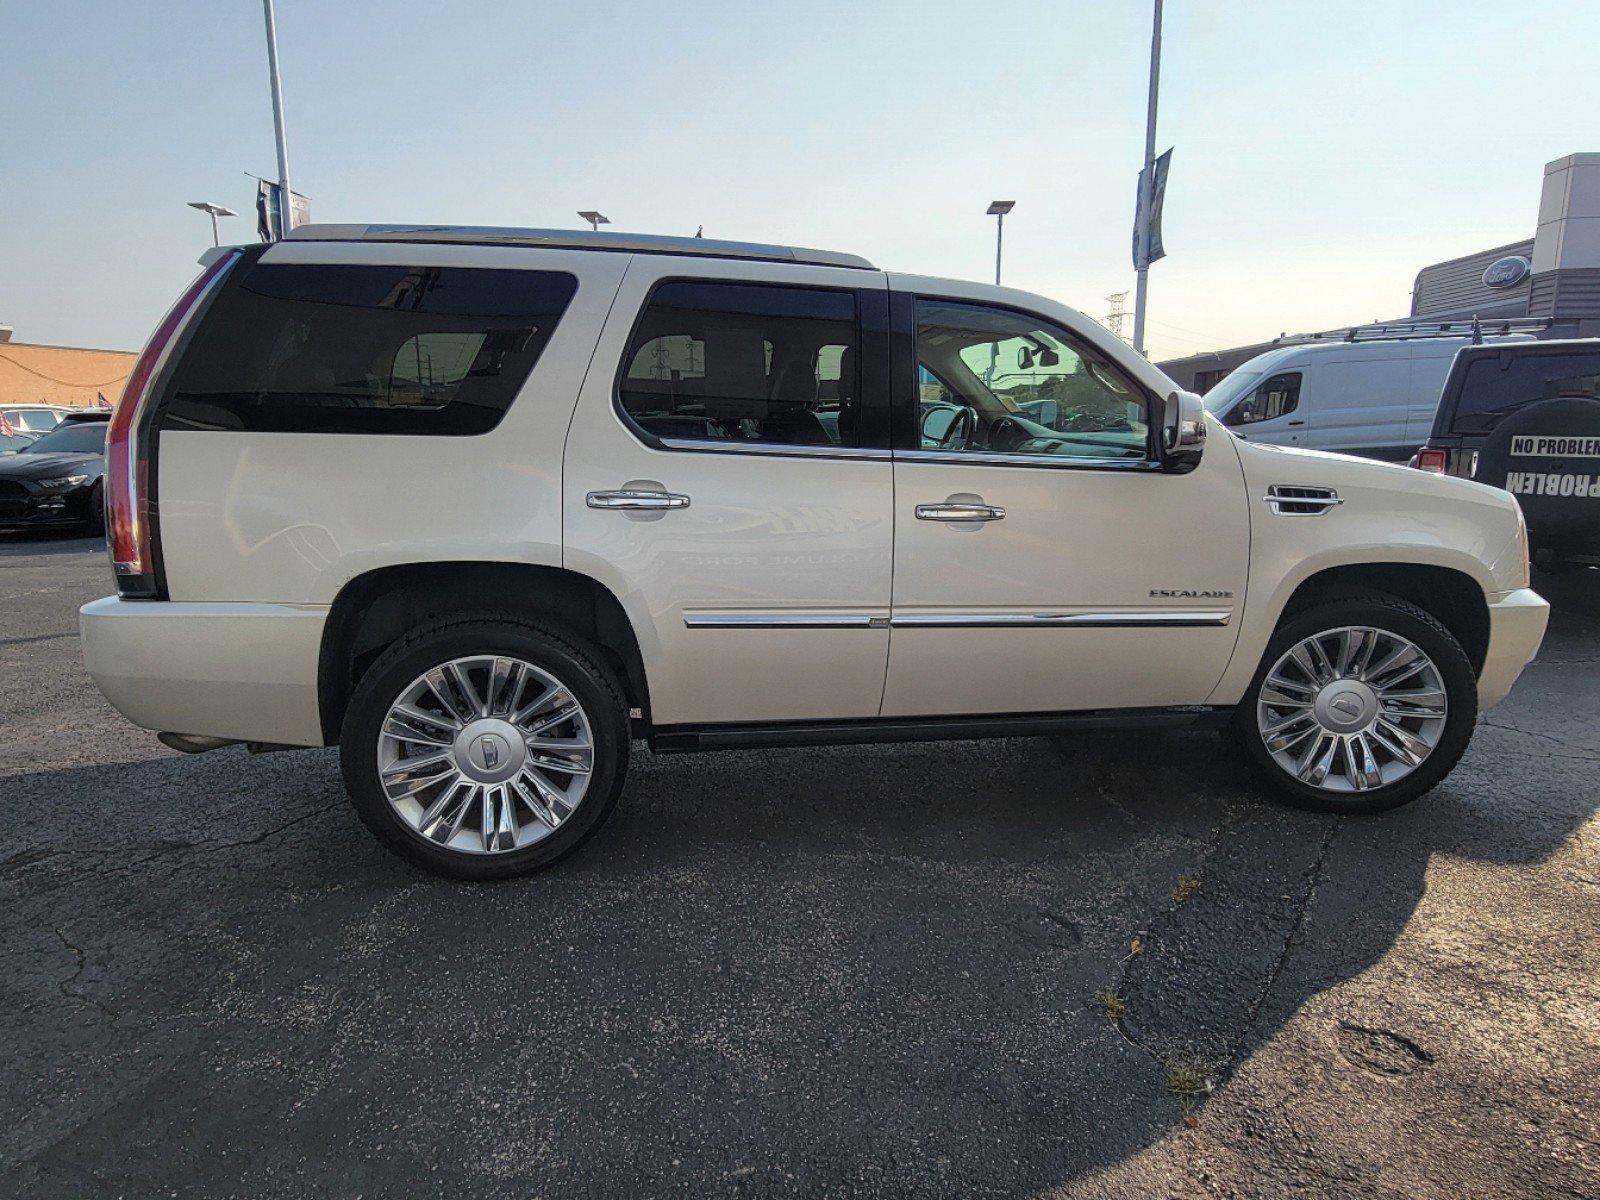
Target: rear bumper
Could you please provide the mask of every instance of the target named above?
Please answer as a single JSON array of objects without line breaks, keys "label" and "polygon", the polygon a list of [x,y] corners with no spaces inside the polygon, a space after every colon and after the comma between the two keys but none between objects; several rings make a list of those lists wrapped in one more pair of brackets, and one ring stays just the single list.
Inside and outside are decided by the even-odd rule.
[{"label": "rear bumper", "polygon": [[318,667],[326,606],[232,603],[182,603],[103,598],[79,610],[84,660],[93,680],[115,709],[134,724],[156,731],[308,746],[323,745],[318,698]]},{"label": "rear bumper", "polygon": [[1524,588],[1509,593],[1489,605],[1490,626],[1488,647],[1479,680],[1479,709],[1484,712],[1505,698],[1526,665],[1537,653],[1544,635],[1550,611],[1548,603],[1531,589]]}]

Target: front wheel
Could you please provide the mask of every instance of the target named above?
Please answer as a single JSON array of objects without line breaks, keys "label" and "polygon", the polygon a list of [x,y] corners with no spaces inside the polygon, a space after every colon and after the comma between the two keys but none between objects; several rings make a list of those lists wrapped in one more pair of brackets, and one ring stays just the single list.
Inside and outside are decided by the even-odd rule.
[{"label": "front wheel", "polygon": [[96,482],[91,490],[87,503],[86,526],[90,536],[105,536],[106,524],[102,483]]},{"label": "front wheel", "polygon": [[466,879],[494,879],[524,874],[563,858],[597,830],[612,810],[625,780],[629,746],[626,706],[615,678],[592,647],[556,632],[510,619],[460,619],[427,626],[389,649],[371,666],[352,696],[341,737],[341,764],[353,805],[364,824],[392,851],[431,872]]},{"label": "front wheel", "polygon": [[1437,785],[1454,767],[1467,746],[1476,718],[1476,678],[1470,662],[1453,634],[1423,610],[1393,596],[1373,595],[1325,602],[1287,620],[1271,639],[1261,666],[1234,714],[1234,733],[1259,776],[1287,803],[1312,810],[1354,813],[1382,811],[1409,802]]}]

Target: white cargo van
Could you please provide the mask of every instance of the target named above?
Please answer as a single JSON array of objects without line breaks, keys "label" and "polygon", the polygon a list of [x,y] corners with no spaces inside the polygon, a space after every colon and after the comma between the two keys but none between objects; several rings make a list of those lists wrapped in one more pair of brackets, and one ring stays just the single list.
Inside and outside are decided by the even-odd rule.
[{"label": "white cargo van", "polygon": [[[1247,361],[1224,378],[1204,398],[1205,407],[1243,440],[1345,453],[1391,461],[1405,461],[1429,436],[1446,377],[1459,349],[1474,344],[1472,337],[1464,336],[1314,341],[1283,345]],[[1532,340],[1529,334],[1481,338],[1482,343]]]}]

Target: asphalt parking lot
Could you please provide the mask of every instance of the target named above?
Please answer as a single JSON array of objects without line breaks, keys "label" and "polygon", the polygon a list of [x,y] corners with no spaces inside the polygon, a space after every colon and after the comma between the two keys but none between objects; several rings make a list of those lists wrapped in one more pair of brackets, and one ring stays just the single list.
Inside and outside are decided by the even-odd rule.
[{"label": "asphalt parking lot", "polygon": [[1486,716],[1460,769],[1430,796],[1388,817],[1344,819],[1289,812],[1256,799],[1238,762],[1213,735],[1152,735],[666,757],[640,752],[615,821],[572,860],[534,879],[474,887],[421,876],[382,851],[347,810],[333,751],[179,757],[115,716],[81,670],[75,609],[110,588],[100,544],[0,537],[0,1023],[0,1194],[107,1196],[1183,1195],[1597,1196],[1600,1181],[1600,572],[1535,580],[1557,608],[1550,637],[1508,702]]}]

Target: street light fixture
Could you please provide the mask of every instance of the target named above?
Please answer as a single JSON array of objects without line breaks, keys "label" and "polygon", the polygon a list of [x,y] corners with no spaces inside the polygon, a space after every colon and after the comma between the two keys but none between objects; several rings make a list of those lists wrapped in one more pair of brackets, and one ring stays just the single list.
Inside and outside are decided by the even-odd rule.
[{"label": "street light fixture", "polygon": [[986,215],[994,215],[997,219],[996,262],[995,275],[995,282],[998,287],[1001,280],[1001,258],[1004,216],[1011,212],[1017,202],[1009,200],[997,200],[990,203]]},{"label": "street light fixture", "polygon": [[592,231],[597,232],[600,225],[612,223],[609,219],[597,211],[589,210],[591,211],[580,211],[577,215],[591,224]]},{"label": "street light fixture", "polygon": [[218,217],[229,217],[238,216],[236,212],[221,205],[210,202],[188,202],[188,206],[206,213],[210,216],[213,233],[214,246],[220,245],[218,222]]}]

